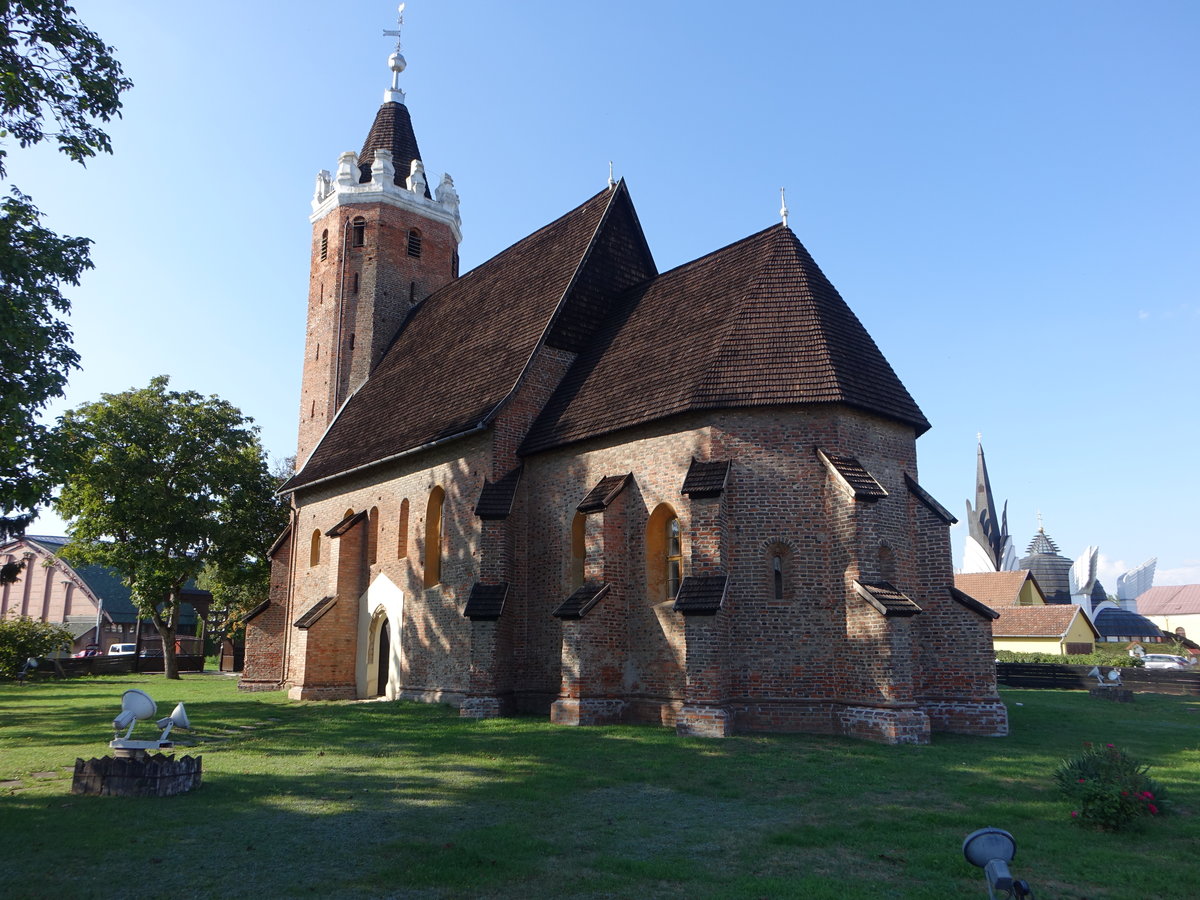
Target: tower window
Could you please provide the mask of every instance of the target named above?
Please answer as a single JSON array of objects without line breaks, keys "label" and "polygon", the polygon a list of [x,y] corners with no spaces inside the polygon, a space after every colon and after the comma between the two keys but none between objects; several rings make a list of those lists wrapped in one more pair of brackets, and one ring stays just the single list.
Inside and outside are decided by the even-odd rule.
[{"label": "tower window", "polygon": [[772,555],[772,562],[773,595],[775,600],[783,600],[784,596],[784,583],[783,562],[780,555]]},{"label": "tower window", "polygon": [[353,272],[351,293],[357,295],[359,291],[359,273],[355,272],[354,274]]},{"label": "tower window", "polygon": [[459,275],[459,256],[456,250],[452,255],[452,277],[457,278]]},{"label": "tower window", "polygon": [[398,526],[397,551],[398,558],[406,558],[408,554],[407,546],[408,542],[409,502],[408,498],[404,498],[401,504],[400,511],[400,516]]},{"label": "tower window", "polygon": [[353,352],[355,345],[355,334],[351,333],[349,336],[349,350]]},{"label": "tower window", "polygon": [[362,217],[356,217],[351,224],[351,245],[356,248],[365,246],[365,219]]},{"label": "tower window", "polygon": [[410,257],[420,258],[422,249],[422,237],[418,230],[414,229],[409,231],[408,235],[407,252]]},{"label": "tower window", "polygon": [[310,540],[310,567],[320,564],[320,554],[321,534],[320,530],[313,530]]},{"label": "tower window", "polygon": [[324,229],[321,235],[320,244],[320,250],[319,254],[322,261],[327,260],[328,248],[328,230]]}]

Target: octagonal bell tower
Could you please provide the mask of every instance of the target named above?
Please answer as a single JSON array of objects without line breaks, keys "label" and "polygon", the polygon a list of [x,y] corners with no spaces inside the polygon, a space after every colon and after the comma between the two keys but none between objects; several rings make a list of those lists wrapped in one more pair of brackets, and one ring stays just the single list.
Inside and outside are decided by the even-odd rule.
[{"label": "octagonal bell tower", "polygon": [[399,79],[406,65],[398,39],[396,49],[389,59],[392,81],[360,152],[342,152],[334,176],[323,170],[317,175],[312,204],[312,251],[296,468],[301,468],[346,399],[366,380],[414,306],[458,275],[458,248],[461,238],[459,199],[448,173],[431,193]]}]

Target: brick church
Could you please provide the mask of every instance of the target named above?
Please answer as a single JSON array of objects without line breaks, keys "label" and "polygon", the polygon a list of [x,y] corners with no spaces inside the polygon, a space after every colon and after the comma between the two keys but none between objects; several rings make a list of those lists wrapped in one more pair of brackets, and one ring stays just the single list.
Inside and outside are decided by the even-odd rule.
[{"label": "brick church", "polygon": [[918,484],[915,443],[929,423],[864,328],[786,224],[775,225],[670,271],[659,273],[626,184],[615,183],[466,274],[458,273],[459,199],[449,175],[430,186],[398,79],[405,60],[392,55],[393,82],[359,152],[342,153],[335,173],[317,176],[296,474],[283,488],[293,501],[292,524],[274,545],[271,595],[248,618],[243,690],[286,689],[294,699],[402,698],[454,704],[465,717],[541,714],[560,724],[653,723],[695,735],[723,736],[738,731],[807,731],[920,744],[934,731],[1003,735],[1008,717],[996,691],[989,609],[953,588],[948,512]]}]

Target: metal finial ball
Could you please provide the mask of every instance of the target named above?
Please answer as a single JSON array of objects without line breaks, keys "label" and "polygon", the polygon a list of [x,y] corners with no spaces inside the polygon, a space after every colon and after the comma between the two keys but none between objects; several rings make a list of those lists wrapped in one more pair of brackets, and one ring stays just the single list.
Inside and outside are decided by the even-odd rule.
[{"label": "metal finial ball", "polygon": [[395,52],[389,58],[389,68],[393,71],[399,73],[404,71],[406,67],[406,61],[403,55],[398,52]]}]

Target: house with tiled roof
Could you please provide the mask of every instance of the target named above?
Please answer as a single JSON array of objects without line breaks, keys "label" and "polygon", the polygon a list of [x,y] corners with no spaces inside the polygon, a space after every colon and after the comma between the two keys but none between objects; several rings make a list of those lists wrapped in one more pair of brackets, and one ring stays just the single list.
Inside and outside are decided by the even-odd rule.
[{"label": "house with tiled roof", "polygon": [[1193,640],[1200,636],[1200,584],[1151,587],[1136,597],[1136,611],[1168,634]]},{"label": "house with tiled roof", "polygon": [[567,725],[641,721],[699,735],[792,730],[844,734],[890,742],[925,742],[934,731],[1006,734],[1006,711],[997,694],[991,644],[992,611],[954,588],[948,528],[956,520],[919,485],[915,441],[930,425],[866,330],[786,223],[777,224],[667,272],[659,271],[625,182],[610,185],[468,273],[458,272],[459,196],[448,174],[432,192],[398,80],[404,61],[392,54],[393,80],[361,151],[342,153],[335,174],[318,174],[312,208],[312,248],[296,474],[282,488],[293,504],[291,525],[273,548],[272,595],[248,619],[243,690],[285,689],[293,699],[400,698],[451,703],[473,718],[535,712]]},{"label": "house with tiled roof", "polygon": [[995,609],[1000,615],[991,623],[995,650],[1051,653],[1059,655],[1087,654],[1092,652],[1101,635],[1079,605],[1050,604],[1035,606],[1006,606]]},{"label": "house with tiled roof", "polygon": [[[113,643],[133,643],[138,635],[138,615],[129,588],[116,570],[100,565],[71,565],[57,554],[69,543],[66,537],[28,535],[0,545],[0,564],[23,564],[16,581],[0,585],[0,616],[25,616],[66,627],[72,634],[74,652],[96,645],[104,652]],[[182,591],[187,601],[181,606],[180,636],[195,635],[198,623],[197,609],[206,610],[212,595],[190,583]],[[157,640],[155,630],[147,618],[141,631]]]},{"label": "house with tiled roof", "polygon": [[1038,606],[1046,604],[1046,599],[1036,579],[1028,570],[964,573],[956,573],[954,577],[955,587],[994,609],[1017,606]]},{"label": "house with tiled roof", "polygon": [[995,650],[1048,653],[1062,655],[1091,653],[1100,634],[1082,607],[1072,604],[1048,604],[1036,578],[1027,570],[993,572],[955,573],[954,580],[955,588],[984,604],[998,614],[991,624]]}]

